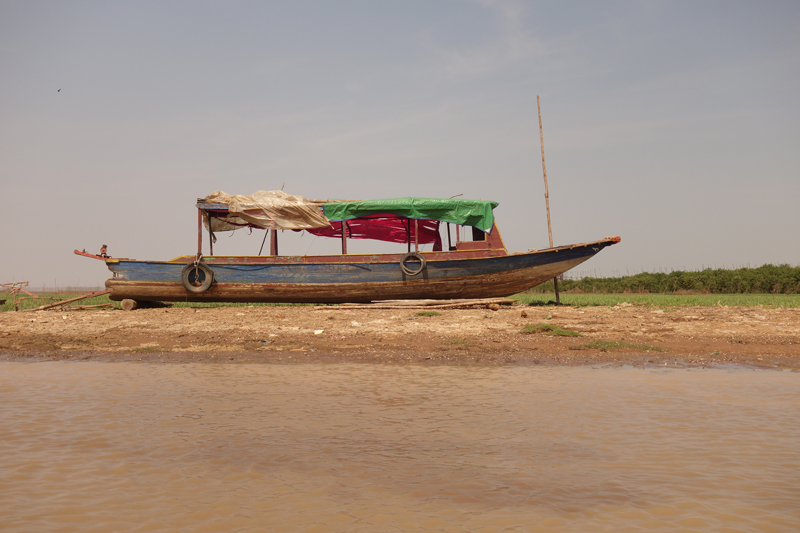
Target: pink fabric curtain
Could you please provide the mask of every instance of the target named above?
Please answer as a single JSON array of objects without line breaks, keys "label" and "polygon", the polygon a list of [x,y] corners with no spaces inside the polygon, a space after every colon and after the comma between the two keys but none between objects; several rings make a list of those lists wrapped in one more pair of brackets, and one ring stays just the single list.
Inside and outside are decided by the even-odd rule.
[{"label": "pink fabric curtain", "polygon": [[[357,239],[368,239],[399,243],[414,242],[414,220],[387,214],[378,214],[345,221],[347,229],[347,237]],[[422,244],[433,244],[433,251],[442,251],[442,243],[439,228],[440,221],[434,220],[417,220],[419,232],[417,243]],[[330,228],[312,228],[304,230],[314,235],[341,238],[342,232],[342,222],[332,222]]]}]

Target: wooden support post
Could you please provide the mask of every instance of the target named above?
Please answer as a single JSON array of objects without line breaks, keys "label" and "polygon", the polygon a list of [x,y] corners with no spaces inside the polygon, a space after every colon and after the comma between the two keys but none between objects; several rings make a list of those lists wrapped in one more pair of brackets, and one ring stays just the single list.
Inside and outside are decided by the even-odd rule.
[{"label": "wooden support post", "polygon": [[262,244],[259,250],[259,254],[257,255],[261,256],[263,249],[264,245],[268,235],[270,234],[270,230],[266,229],[265,228],[265,233],[264,237],[262,241]]},{"label": "wooden support post", "polygon": [[342,252],[343,256],[347,254],[347,226],[346,221],[342,220],[341,223],[341,234]]},{"label": "wooden support post", "polygon": [[202,210],[198,208],[198,248],[197,253],[202,255],[202,227],[203,223]]},{"label": "wooden support post", "polygon": [[277,229],[273,228],[274,229],[269,230],[271,235],[270,255],[274,256],[278,256],[278,240]]},{"label": "wooden support post", "polygon": [[453,249],[451,239],[450,227],[450,223],[448,221],[446,226],[448,239],[448,251],[452,251]]},{"label": "wooden support post", "polygon": [[[546,211],[547,215],[548,229],[550,248],[553,248],[553,241],[551,224],[549,200],[549,192],[546,172],[545,159],[543,140],[543,132],[541,115],[540,100],[537,94],[537,106],[539,119],[540,133],[540,137],[542,160],[543,172],[545,189]],[[560,298],[558,286],[558,281],[557,277],[553,277],[556,300],[556,304],[560,304]]]}]

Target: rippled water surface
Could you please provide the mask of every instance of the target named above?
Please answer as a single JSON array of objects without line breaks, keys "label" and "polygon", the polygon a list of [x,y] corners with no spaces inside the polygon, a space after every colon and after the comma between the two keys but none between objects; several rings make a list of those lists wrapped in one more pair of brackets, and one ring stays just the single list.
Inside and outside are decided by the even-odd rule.
[{"label": "rippled water surface", "polygon": [[471,531],[800,531],[800,374],[755,370],[430,367],[341,364],[297,365],[177,365],[49,362],[0,364],[0,530],[5,531]]}]

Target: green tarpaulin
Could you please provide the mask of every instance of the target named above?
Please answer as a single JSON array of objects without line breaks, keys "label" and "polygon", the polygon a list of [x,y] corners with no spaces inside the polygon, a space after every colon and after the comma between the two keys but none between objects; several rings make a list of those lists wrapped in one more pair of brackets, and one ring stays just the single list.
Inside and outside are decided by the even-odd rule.
[{"label": "green tarpaulin", "polygon": [[492,210],[499,204],[492,201],[406,197],[402,198],[379,200],[369,200],[346,202],[329,202],[324,204],[324,214],[331,221],[337,221],[348,220],[368,215],[387,213],[414,219],[429,219],[476,227],[488,233],[491,229],[494,221]]}]

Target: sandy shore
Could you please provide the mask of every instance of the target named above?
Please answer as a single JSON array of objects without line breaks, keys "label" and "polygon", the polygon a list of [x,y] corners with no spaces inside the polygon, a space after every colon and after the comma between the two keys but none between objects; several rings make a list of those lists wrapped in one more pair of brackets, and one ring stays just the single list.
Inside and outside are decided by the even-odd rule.
[{"label": "sandy shore", "polygon": [[[705,365],[733,363],[800,371],[800,309],[768,309],[757,307],[687,307],[664,309],[624,304],[612,307],[504,307],[497,311],[482,309],[442,310],[440,316],[417,317],[418,310],[390,310],[299,307],[253,307],[154,309],[87,311],[6,312],[0,314],[0,360],[88,360],[172,362],[326,362],[330,361],[450,363],[459,364],[540,364],[573,365],[607,363]],[[526,324],[550,324],[581,333],[581,337],[555,337],[542,334],[525,335],[520,332]],[[621,342],[641,346],[617,348],[585,346],[598,341]]]}]

